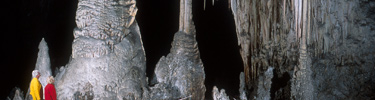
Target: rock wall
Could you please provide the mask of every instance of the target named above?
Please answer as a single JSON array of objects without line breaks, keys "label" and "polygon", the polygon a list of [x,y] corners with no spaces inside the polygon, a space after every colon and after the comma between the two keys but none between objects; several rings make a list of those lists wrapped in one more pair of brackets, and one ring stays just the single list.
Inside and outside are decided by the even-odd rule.
[{"label": "rock wall", "polygon": [[324,2],[318,1],[311,1],[311,7],[313,7],[311,23],[311,33],[307,35],[309,37],[307,42],[308,46],[308,51],[311,52],[312,63],[311,65],[313,74],[312,79],[313,80],[312,84],[315,88],[314,97],[318,99],[374,99],[375,80],[369,77],[375,77],[374,57],[375,51],[373,44],[375,43],[375,23],[375,14],[373,9],[375,8],[375,1],[371,0],[349,0],[345,1],[335,0],[329,0]]},{"label": "rock wall", "polygon": [[[374,67],[374,62],[373,58],[374,52],[374,48],[371,44],[375,43],[374,20],[374,1],[362,0],[329,0],[325,1],[311,0],[231,0],[231,7],[234,17],[238,39],[238,43],[241,47],[240,51],[244,63],[244,67],[247,89],[251,90],[257,87],[255,84],[259,79],[259,75],[262,75],[269,66],[275,66],[276,74],[281,76],[284,73],[288,73],[292,77],[290,85],[291,87],[290,99],[326,99],[326,97],[334,99],[346,99],[351,98],[355,95],[347,92],[353,87],[362,89],[367,92],[360,92],[356,90],[357,95],[361,95],[363,99],[373,98],[373,96],[364,95],[373,93],[374,80],[365,77],[374,77]],[[257,91],[252,91],[248,96],[257,96]],[[341,84],[340,86],[334,85],[338,80]],[[353,81],[355,80],[364,80],[362,81]],[[357,77],[359,75],[364,77]],[[282,88],[289,88],[287,86]]]}]

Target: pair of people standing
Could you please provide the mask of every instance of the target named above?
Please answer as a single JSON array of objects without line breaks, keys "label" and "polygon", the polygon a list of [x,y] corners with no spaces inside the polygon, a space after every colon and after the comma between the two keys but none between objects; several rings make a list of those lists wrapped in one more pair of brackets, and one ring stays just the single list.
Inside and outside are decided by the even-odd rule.
[{"label": "pair of people standing", "polygon": [[[39,71],[38,70],[34,70],[32,73],[33,78],[30,84],[30,93],[32,96],[33,100],[41,100],[41,94],[43,94],[41,90],[41,85],[38,79],[39,79],[40,75]],[[44,88],[45,94],[45,100],[56,100],[56,92],[55,88],[53,84],[54,83],[54,79],[53,76],[49,76],[47,80],[48,85]]]}]

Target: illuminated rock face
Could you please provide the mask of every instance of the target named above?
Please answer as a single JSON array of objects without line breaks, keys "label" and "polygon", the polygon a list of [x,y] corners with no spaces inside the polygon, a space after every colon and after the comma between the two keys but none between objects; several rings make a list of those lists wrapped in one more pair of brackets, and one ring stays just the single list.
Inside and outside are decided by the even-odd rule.
[{"label": "illuminated rock face", "polygon": [[50,59],[48,51],[49,49],[46,42],[45,41],[43,37],[40,43],[38,48],[39,48],[38,56],[35,68],[35,70],[39,70],[39,71],[41,75],[39,79],[40,83],[42,84],[43,88],[47,85],[47,78],[52,75],[51,68]]},{"label": "illuminated rock face", "polygon": [[[49,49],[46,42],[45,41],[43,37],[39,44],[38,48],[39,50],[36,64],[34,70],[38,70],[41,76],[40,75],[39,79],[38,79],[42,86],[43,90],[42,89],[44,95],[44,88],[47,84],[47,78],[52,75],[50,60],[49,54],[48,52]],[[25,99],[28,100],[32,99],[32,96],[28,93],[30,93],[30,88],[29,88],[26,94],[26,95]],[[32,80],[31,78],[30,80]]]},{"label": "illuminated rock face", "polygon": [[141,41],[141,37],[138,25],[134,20],[135,15],[137,11],[134,0],[104,0],[100,1],[86,0],[79,0],[78,7],[76,14],[76,18],[77,28],[74,29],[74,38],[72,50],[72,57],[69,63],[63,68],[61,68],[60,73],[57,75],[56,84],[58,99],[83,99],[85,98],[99,100],[128,99],[146,99],[147,91],[147,85],[145,73],[146,66],[144,49]]},{"label": "illuminated rock face", "polygon": [[183,32],[176,32],[172,46],[171,52],[165,57],[163,56],[159,61],[155,69],[155,77],[158,83],[152,87],[150,87],[152,91],[150,95],[151,98],[172,99],[190,98],[196,100],[200,100],[204,99],[206,89],[204,84],[205,76],[203,65],[202,61],[200,60],[199,53],[197,46],[197,42],[195,40],[195,36],[192,34],[187,34]]},{"label": "illuminated rock face", "polygon": [[204,84],[205,76],[203,65],[202,61],[201,61],[195,34],[195,27],[192,20],[191,7],[191,0],[180,0],[180,27],[179,31],[175,33],[172,45],[170,52],[166,57],[162,57],[157,64],[155,70],[154,81],[157,81],[153,87],[150,87],[152,92],[150,94],[150,98],[155,99],[186,99],[203,100],[204,98],[206,89]]},{"label": "illuminated rock face", "polygon": [[[361,95],[357,98],[367,99],[375,97],[367,95],[373,93],[375,81],[365,77],[375,77],[374,68],[369,66],[374,66],[374,54],[375,50],[373,44],[375,43],[374,20],[374,13],[371,9],[375,8],[375,2],[366,0],[347,1],[337,0],[328,0],[326,1],[312,0],[231,0],[231,7],[234,17],[238,39],[238,43],[241,47],[240,51],[244,64],[246,85],[248,89],[257,90],[259,78],[263,76],[267,68],[272,66],[275,67],[275,80],[281,79],[284,72],[291,78],[287,80],[287,86],[275,88],[272,92],[274,98],[305,99],[351,99],[357,95]],[[261,94],[260,91],[249,91],[248,97],[252,98]],[[363,89],[365,92],[358,91]],[[364,77],[357,77],[358,75]],[[355,94],[351,93],[353,90]]]},{"label": "illuminated rock face", "polygon": [[204,99],[205,88],[204,84],[205,76],[202,62],[200,58],[196,40],[195,39],[195,31],[191,13],[191,1],[187,0],[181,0],[181,4],[180,31],[176,33],[172,45],[171,53],[166,57],[162,57],[155,70],[155,75],[158,83],[152,87],[148,87],[145,74],[145,56],[137,23],[134,20],[136,10],[135,5],[135,1],[128,0],[112,1],[99,1],[81,0],[78,4],[77,15],[76,19],[77,27],[74,31],[74,37],[72,55],[71,61],[64,67],[60,69],[59,73],[56,77],[57,94],[59,99],[97,99],[101,100],[126,99],[178,99],[191,98],[197,100]]},{"label": "illuminated rock face", "polygon": [[[231,0],[230,5],[233,12],[240,51],[244,65],[244,72],[240,76],[240,99],[315,99],[373,99],[375,87],[375,62],[374,58],[375,52],[375,25],[374,16],[375,2],[370,0],[328,0],[324,1],[318,0]],[[134,0],[79,0],[76,19],[77,27],[74,31],[74,37],[72,54],[70,62],[64,67],[60,68],[55,78],[58,98],[62,100],[81,99],[109,100],[124,99],[192,99],[196,100],[204,99],[205,88],[204,84],[205,74],[195,38],[195,31],[191,13],[191,0],[180,0],[180,29],[175,34],[170,53],[166,56],[161,58],[156,66],[151,87],[147,85],[145,73],[145,57],[138,25],[134,19],[137,11]],[[40,44],[36,67],[42,74],[41,83],[45,84],[45,77],[51,74],[47,44],[42,40]],[[213,97],[217,99],[231,99],[226,95],[224,90],[220,91],[216,87],[213,92]],[[18,89],[13,97],[17,99],[24,99]],[[25,99],[30,99],[27,92]]]}]

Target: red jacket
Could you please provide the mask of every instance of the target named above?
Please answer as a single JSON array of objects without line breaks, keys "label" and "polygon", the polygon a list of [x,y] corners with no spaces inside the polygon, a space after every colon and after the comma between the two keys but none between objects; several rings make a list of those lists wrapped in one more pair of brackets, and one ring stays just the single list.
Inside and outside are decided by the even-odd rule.
[{"label": "red jacket", "polygon": [[45,100],[56,100],[56,92],[55,88],[53,84],[47,84],[44,91],[45,91]]}]

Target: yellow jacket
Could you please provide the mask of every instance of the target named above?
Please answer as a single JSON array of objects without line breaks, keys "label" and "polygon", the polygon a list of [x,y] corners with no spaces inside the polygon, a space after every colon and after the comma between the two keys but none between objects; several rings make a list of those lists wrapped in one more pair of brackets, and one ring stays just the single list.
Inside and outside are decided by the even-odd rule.
[{"label": "yellow jacket", "polygon": [[30,84],[30,94],[32,95],[33,99],[34,100],[41,100],[40,94],[41,92],[41,85],[37,78],[33,78]]}]

